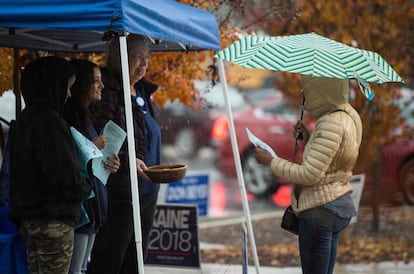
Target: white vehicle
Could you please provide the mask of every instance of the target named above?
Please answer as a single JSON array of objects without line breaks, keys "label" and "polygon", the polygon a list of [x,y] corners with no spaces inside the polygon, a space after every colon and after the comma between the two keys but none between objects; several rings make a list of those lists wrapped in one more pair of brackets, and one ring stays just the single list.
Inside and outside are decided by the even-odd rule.
[{"label": "white vehicle", "polygon": [[[0,98],[0,134],[2,134],[2,136],[0,136],[0,164],[1,164],[3,157],[4,146],[7,139],[8,132],[9,126],[10,121],[15,119],[16,117],[15,107],[16,105],[16,98],[12,90],[5,91]],[[24,102],[22,98],[22,109],[24,106]]]}]

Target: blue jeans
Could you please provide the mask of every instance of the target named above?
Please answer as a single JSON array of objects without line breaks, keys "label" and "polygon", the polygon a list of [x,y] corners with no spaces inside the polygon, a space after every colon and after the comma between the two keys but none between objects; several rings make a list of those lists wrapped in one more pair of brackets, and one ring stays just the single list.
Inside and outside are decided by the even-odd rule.
[{"label": "blue jeans", "polygon": [[74,233],[74,241],[73,252],[69,272],[69,274],[79,274],[86,273],[87,268],[90,254],[93,246],[96,234],[90,234]]},{"label": "blue jeans", "polygon": [[334,214],[329,210],[323,207],[317,207],[301,212],[299,216],[299,245],[302,268],[303,274],[332,274],[334,268],[337,252],[340,235],[341,231],[349,224],[351,218],[341,218]]}]

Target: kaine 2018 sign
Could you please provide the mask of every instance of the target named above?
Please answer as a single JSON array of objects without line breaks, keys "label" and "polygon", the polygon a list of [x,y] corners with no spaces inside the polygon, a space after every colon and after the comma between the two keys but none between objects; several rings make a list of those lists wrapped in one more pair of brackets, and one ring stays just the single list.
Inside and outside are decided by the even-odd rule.
[{"label": "kaine 2018 sign", "polygon": [[162,265],[192,267],[200,267],[200,259],[198,233],[197,220],[198,215],[196,206],[184,205],[169,205],[158,205],[155,213],[153,225],[150,235],[148,245],[148,254],[145,263],[151,265]]}]

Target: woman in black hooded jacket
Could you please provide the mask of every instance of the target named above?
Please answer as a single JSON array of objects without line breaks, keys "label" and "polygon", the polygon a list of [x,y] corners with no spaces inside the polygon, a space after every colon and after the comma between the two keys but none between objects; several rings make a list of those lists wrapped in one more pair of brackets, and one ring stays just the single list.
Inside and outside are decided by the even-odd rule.
[{"label": "woman in black hooded jacket", "polygon": [[18,227],[26,243],[29,273],[67,273],[72,255],[74,227],[80,216],[80,208],[82,201],[86,200],[90,194],[92,188],[91,184],[80,175],[81,168],[76,145],[73,139],[68,126],[62,116],[63,107],[66,100],[70,95],[70,88],[76,79],[68,62],[64,58],[51,56],[37,59],[27,65],[22,73],[21,83],[22,93],[26,106],[17,119],[14,139],[12,144],[10,172],[11,180],[11,188],[10,192],[11,206],[9,217]]}]

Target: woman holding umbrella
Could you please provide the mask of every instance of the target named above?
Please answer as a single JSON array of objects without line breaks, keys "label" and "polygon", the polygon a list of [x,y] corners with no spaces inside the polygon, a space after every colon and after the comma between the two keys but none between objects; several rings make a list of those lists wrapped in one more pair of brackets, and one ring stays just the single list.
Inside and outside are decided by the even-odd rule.
[{"label": "woman holding umbrella", "polygon": [[266,150],[256,147],[256,158],[258,162],[269,166],[274,174],[292,183],[292,207],[299,220],[298,235],[302,269],[304,274],[333,274],[339,240],[341,231],[348,225],[352,217],[357,214],[351,197],[352,187],[349,182],[355,164],[358,157],[362,136],[362,124],[358,112],[348,103],[349,97],[349,80],[319,77],[302,76],[302,82],[304,94],[304,110],[309,112],[317,119],[315,129],[311,134],[299,120],[294,130],[295,138],[302,136],[302,141],[305,145],[302,163],[297,164],[279,157],[273,158]]}]

